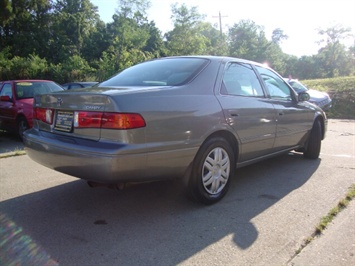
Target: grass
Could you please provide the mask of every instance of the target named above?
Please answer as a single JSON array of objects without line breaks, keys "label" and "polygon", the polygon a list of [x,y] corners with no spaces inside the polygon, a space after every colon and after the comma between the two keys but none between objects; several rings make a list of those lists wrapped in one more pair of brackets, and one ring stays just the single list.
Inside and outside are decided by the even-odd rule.
[{"label": "grass", "polygon": [[295,253],[295,255],[299,254],[306,246],[312,242],[315,238],[320,236],[327,227],[340,212],[348,206],[351,200],[355,198],[355,184],[353,184],[349,189],[344,198],[340,200],[336,206],[330,210],[326,216],[322,217],[320,221],[316,226],[314,231],[310,237],[306,238],[303,242],[301,246]]},{"label": "grass", "polygon": [[7,153],[1,154],[0,152],[0,159],[3,158],[5,158],[24,155],[27,153],[23,150],[15,149],[16,150]]},{"label": "grass", "polygon": [[328,93],[332,99],[333,103],[333,106],[327,113],[328,118],[341,119],[355,119],[355,76],[348,77],[341,77],[324,79],[304,80],[300,81],[308,87],[317,90],[323,91]]}]

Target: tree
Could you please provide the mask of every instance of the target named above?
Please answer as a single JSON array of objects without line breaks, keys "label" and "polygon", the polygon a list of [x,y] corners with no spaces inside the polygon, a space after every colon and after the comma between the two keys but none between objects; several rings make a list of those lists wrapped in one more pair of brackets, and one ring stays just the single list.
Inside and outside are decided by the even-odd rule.
[{"label": "tree", "polygon": [[0,43],[1,47],[11,47],[11,51],[13,55],[22,57],[34,53],[38,54],[41,56],[45,56],[49,50],[48,42],[49,38],[51,16],[50,14],[53,7],[50,0],[3,0],[0,4],[0,36],[1,41]]},{"label": "tree", "polygon": [[322,77],[332,78],[333,77],[347,75],[352,72],[351,67],[352,57],[349,57],[344,44],[341,43],[341,41],[346,39],[351,36],[351,28],[344,28],[342,25],[338,24],[337,25],[324,29],[318,29],[318,33],[322,36],[321,40],[317,43],[326,43],[326,46],[320,49],[317,55],[317,59],[322,70]]},{"label": "tree", "polygon": [[144,26],[145,30],[149,33],[149,38],[146,43],[146,44],[143,48],[143,50],[148,52],[152,54],[155,58],[167,55],[167,50],[163,41],[161,31],[158,29],[153,21],[152,20],[149,24],[145,24]]},{"label": "tree", "polygon": [[131,18],[136,17],[136,18],[140,16],[142,17],[146,17],[147,15],[147,11],[151,6],[151,4],[149,0],[118,0],[118,7],[116,10],[116,14],[123,16],[125,18]]},{"label": "tree", "polygon": [[222,56],[224,55],[228,55],[228,46],[227,37],[223,32],[221,36],[221,32],[212,26],[211,23],[205,22],[201,22],[198,27],[198,29],[203,36],[205,37],[208,42],[206,44],[206,54],[213,55],[218,55]]},{"label": "tree", "polygon": [[338,42],[336,43],[328,43],[325,47],[320,49],[316,57],[319,64],[320,70],[321,68],[321,73],[320,78],[333,78],[333,77],[349,75],[351,72],[351,68],[348,68],[352,65],[350,64],[351,60],[351,57],[349,57],[344,45]]},{"label": "tree", "polygon": [[172,14],[171,18],[174,24],[174,29],[171,31],[165,34],[166,43],[170,55],[181,55],[204,54],[207,52],[207,48],[209,41],[201,32],[201,26],[203,29],[203,24],[202,24],[204,16],[199,13],[196,6],[189,9],[184,3],[180,7],[176,3],[172,5]]},{"label": "tree", "polygon": [[263,27],[256,25],[255,22],[248,20],[242,20],[229,29],[229,36],[230,50],[229,52],[231,56],[238,57],[251,60],[258,62],[265,62],[267,59],[265,55],[265,51],[268,47],[269,43],[265,35]]},{"label": "tree", "polygon": [[52,37],[52,41],[51,45],[53,51],[57,51],[57,54],[53,54],[53,61],[56,62],[64,61],[68,56],[77,55],[81,56],[82,48],[91,35],[96,30],[96,26],[99,21],[98,9],[88,0],[57,0],[55,6],[55,10],[53,18]]},{"label": "tree", "polygon": [[160,48],[159,47],[162,43],[159,30],[156,28],[154,23],[149,23],[145,16],[146,8],[150,5],[149,1],[141,0],[130,1],[124,0],[119,0],[119,7],[113,17],[113,22],[107,25],[107,29],[110,41],[110,45],[106,51],[105,59],[110,58],[114,60],[113,65],[117,72],[132,65],[151,58],[155,55],[159,55]]},{"label": "tree", "polygon": [[0,19],[1,23],[0,27],[5,27],[5,26],[13,16],[12,8],[10,0],[4,0],[0,1]]},{"label": "tree", "polygon": [[102,21],[101,20],[97,20],[95,25],[92,29],[88,34],[87,38],[83,42],[81,50],[81,57],[85,58],[90,64],[102,56],[103,52],[107,50],[110,44],[110,39],[109,34],[107,30],[106,24]]},{"label": "tree", "polygon": [[288,38],[289,37],[285,34],[284,33],[282,29],[278,28],[274,30],[273,29],[272,36],[272,42],[278,45],[284,40],[287,40]]}]

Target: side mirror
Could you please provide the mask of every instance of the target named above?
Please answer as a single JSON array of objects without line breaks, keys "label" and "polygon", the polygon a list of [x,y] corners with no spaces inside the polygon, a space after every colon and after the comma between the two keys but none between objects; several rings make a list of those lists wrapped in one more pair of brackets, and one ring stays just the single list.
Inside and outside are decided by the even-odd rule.
[{"label": "side mirror", "polygon": [[309,101],[310,99],[310,95],[306,92],[302,92],[298,94],[298,100],[301,102],[305,101]]},{"label": "side mirror", "polygon": [[6,95],[4,96],[0,96],[0,101],[11,101],[11,100],[10,96]]}]

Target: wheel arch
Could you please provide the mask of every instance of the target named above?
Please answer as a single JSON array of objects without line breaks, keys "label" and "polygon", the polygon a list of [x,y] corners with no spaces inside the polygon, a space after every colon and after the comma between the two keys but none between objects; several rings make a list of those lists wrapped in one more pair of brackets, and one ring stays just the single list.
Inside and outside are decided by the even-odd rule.
[{"label": "wheel arch", "polygon": [[327,128],[326,120],[321,114],[317,114],[314,119],[314,122],[319,121],[321,125],[321,137],[322,135],[321,139],[324,140],[326,133],[326,126]]},{"label": "wheel arch", "polygon": [[201,146],[206,142],[212,138],[217,137],[221,137],[225,139],[231,146],[235,157],[235,167],[238,160],[239,154],[239,145],[238,141],[234,135],[230,132],[226,130],[219,130],[221,131],[217,131],[208,136],[205,140],[201,145]]},{"label": "wheel arch", "polygon": [[22,119],[24,119],[29,125],[29,122],[25,115],[22,113],[18,113],[16,117],[16,123],[17,123]]},{"label": "wheel arch", "polygon": [[[211,134],[201,143],[200,147],[201,147],[208,141],[212,138],[218,137],[222,137],[223,138],[231,145],[233,153],[234,153],[235,163],[234,167],[236,168],[237,163],[239,154],[239,145],[238,141],[234,135],[230,132],[226,130],[218,130],[220,131],[216,131]],[[193,162],[194,162],[197,155],[197,152],[195,156],[195,157],[189,165],[186,170],[182,179],[185,186],[188,184],[189,178],[191,174]]]}]

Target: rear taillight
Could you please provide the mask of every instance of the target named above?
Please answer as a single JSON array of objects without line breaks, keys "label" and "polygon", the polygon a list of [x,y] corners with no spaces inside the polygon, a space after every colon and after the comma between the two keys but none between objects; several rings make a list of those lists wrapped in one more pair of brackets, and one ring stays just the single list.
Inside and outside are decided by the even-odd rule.
[{"label": "rear taillight", "polygon": [[132,113],[119,113],[97,112],[91,112],[79,111],[74,113],[74,128],[95,128],[118,129],[132,129],[136,128],[145,127],[145,122],[142,116],[138,114]]},{"label": "rear taillight", "polygon": [[[98,112],[76,111],[74,114],[74,119],[73,124],[74,128],[94,128],[117,129],[131,129],[145,127],[146,125],[145,121],[140,114],[130,113],[120,113]],[[48,124],[53,124],[54,110],[52,109],[35,107],[33,113],[33,118],[39,120]]]},{"label": "rear taillight", "polygon": [[79,128],[100,128],[101,126],[102,117],[103,113],[99,112],[75,112],[74,115],[74,127]]},{"label": "rear taillight", "polygon": [[138,114],[130,113],[104,113],[102,119],[102,128],[121,129],[131,129],[136,128],[145,127],[145,122],[142,116]]},{"label": "rear taillight", "polygon": [[33,115],[34,119],[35,119],[39,120],[48,124],[52,124],[53,122],[53,116],[54,112],[52,109],[44,108],[35,107],[33,111]]}]

